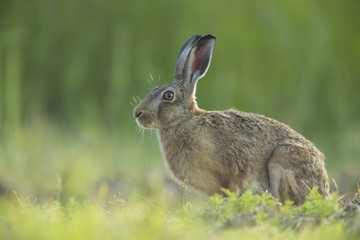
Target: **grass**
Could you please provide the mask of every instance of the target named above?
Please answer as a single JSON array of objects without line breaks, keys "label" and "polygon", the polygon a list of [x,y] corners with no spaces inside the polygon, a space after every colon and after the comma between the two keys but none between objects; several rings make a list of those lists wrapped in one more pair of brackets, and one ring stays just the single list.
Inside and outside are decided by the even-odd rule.
[{"label": "grass", "polygon": [[277,239],[281,238],[292,239],[357,239],[360,235],[360,216],[359,205],[355,211],[346,212],[338,202],[336,192],[327,200],[323,200],[314,189],[303,206],[295,207],[289,203],[282,207],[277,206],[266,193],[261,196],[247,192],[242,196],[232,193],[227,193],[228,197],[225,201],[219,196],[212,197],[205,207],[197,209],[191,207],[191,203],[187,202],[182,208],[169,205],[169,198],[165,195],[158,194],[150,196],[133,196],[126,201],[115,196],[105,204],[98,202],[80,202],[71,198],[66,207],[57,201],[52,201],[41,204],[15,195],[17,199],[9,200],[2,199],[0,209],[2,213],[0,229],[0,235],[4,239],[142,239],[238,239],[241,235],[241,239]]},{"label": "grass", "polygon": [[360,235],[360,217],[358,197],[351,203],[344,204],[339,201],[339,196],[336,191],[325,201],[314,189],[301,207],[294,207],[290,201],[282,207],[267,194],[254,195],[249,191],[242,195],[225,190],[226,199],[219,195],[206,198],[192,194],[186,189],[186,185],[177,186],[167,179],[160,153],[156,141],[148,141],[145,135],[146,144],[141,145],[139,141],[129,137],[123,140],[122,132],[110,132],[90,124],[76,131],[62,130],[48,122],[39,121],[37,125],[16,129],[8,130],[0,142],[0,185],[2,190],[0,197],[0,239],[154,239],[239,239],[277,239],[281,238],[290,239],[358,239]]}]

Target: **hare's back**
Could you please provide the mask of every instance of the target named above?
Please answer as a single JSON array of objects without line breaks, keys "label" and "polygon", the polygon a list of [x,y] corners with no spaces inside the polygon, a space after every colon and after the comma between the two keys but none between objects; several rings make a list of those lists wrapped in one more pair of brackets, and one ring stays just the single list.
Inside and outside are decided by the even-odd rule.
[{"label": "hare's back", "polygon": [[231,132],[234,134],[257,135],[261,137],[268,138],[278,141],[288,139],[296,139],[300,140],[305,138],[303,136],[292,129],[289,126],[278,121],[260,114],[246,112],[242,112],[234,109],[232,109],[225,111],[213,111],[205,112],[199,124],[207,126],[211,128],[217,129],[219,131],[223,131],[223,133]]}]

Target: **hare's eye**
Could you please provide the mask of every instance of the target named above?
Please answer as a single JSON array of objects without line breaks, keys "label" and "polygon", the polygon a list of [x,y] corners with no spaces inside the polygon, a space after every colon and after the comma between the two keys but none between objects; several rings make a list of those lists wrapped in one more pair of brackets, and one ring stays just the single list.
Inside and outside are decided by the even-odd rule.
[{"label": "hare's eye", "polygon": [[163,96],[164,99],[167,100],[172,100],[174,97],[174,93],[171,91],[166,91]]}]

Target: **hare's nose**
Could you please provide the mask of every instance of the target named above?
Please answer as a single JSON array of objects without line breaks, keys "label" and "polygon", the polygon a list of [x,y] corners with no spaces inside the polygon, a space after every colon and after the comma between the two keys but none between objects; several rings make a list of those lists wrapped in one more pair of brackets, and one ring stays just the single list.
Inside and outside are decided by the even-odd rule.
[{"label": "hare's nose", "polygon": [[133,113],[135,118],[137,118],[141,116],[142,112],[141,110],[137,110],[135,109],[134,113]]}]

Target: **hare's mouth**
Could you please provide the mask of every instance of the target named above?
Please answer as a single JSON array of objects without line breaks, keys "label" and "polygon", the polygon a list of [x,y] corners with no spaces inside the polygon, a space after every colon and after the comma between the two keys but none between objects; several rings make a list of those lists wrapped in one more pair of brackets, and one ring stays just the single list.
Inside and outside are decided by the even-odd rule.
[{"label": "hare's mouth", "polygon": [[141,116],[136,118],[136,122],[139,127],[146,128],[155,128],[155,126],[153,118],[150,114],[149,116]]}]

